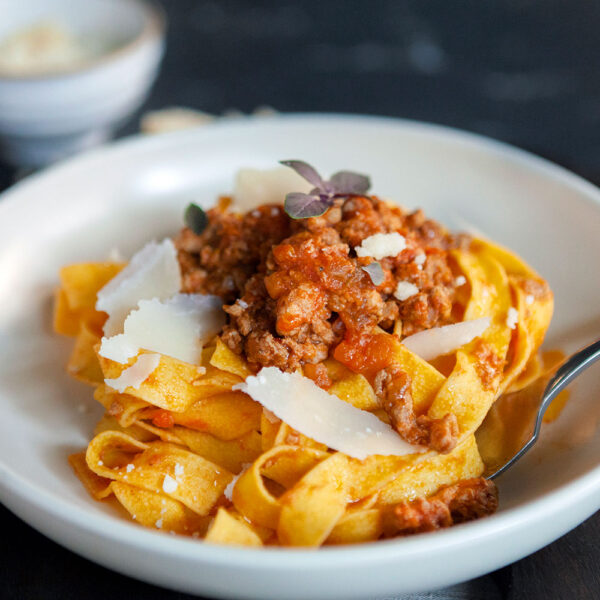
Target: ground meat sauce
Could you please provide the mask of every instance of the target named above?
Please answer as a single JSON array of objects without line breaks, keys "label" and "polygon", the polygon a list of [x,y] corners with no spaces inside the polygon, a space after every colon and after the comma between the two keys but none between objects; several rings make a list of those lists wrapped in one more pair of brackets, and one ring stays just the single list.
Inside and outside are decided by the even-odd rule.
[{"label": "ground meat sauce", "polygon": [[432,419],[426,415],[415,416],[411,391],[411,381],[409,376],[395,364],[380,371],[377,375],[375,381],[375,389],[378,396],[393,428],[400,434],[403,439],[412,444],[427,446],[441,453],[450,453],[455,447],[458,440],[458,423],[455,415],[449,413],[440,419]]},{"label": "ground meat sauce", "polygon": [[498,494],[496,486],[492,481],[481,478],[476,478],[461,481],[455,484],[443,487],[435,494],[426,499],[420,498],[410,502],[403,502],[395,505],[387,516],[385,527],[387,536],[405,535],[432,531],[479,518],[492,514],[497,510],[498,502]]},{"label": "ground meat sauce", "polygon": [[[353,196],[338,200],[323,216],[299,220],[290,219],[280,205],[264,205],[244,215],[228,212],[226,199],[208,213],[208,226],[199,236],[185,228],[176,240],[185,293],[214,293],[222,298],[229,320],[222,333],[224,343],[255,367],[274,366],[286,371],[293,371],[300,367],[322,387],[327,388],[330,382],[322,362],[331,355],[352,370],[364,374],[374,383],[379,374],[381,399],[398,433],[408,441],[425,444],[442,452],[449,452],[456,444],[455,421],[452,416],[436,421],[414,415],[410,393],[410,380],[404,384],[403,400],[397,392],[401,386],[392,382],[394,345],[399,343],[399,338],[389,334],[393,328],[404,336],[453,322],[454,280],[448,250],[469,243],[465,238],[451,236],[439,224],[427,219],[420,210],[409,214],[375,197]],[[356,257],[355,248],[373,234],[399,232],[406,240],[406,248],[396,256],[379,260],[386,277],[377,288],[363,268],[375,259]],[[399,282],[413,283],[420,291],[402,302],[393,294]]]},{"label": "ground meat sauce", "polygon": [[488,390],[492,389],[497,378],[502,372],[505,364],[505,360],[497,355],[494,351],[493,347],[488,343],[481,339],[476,342],[473,354],[476,360],[475,366],[484,389]]}]

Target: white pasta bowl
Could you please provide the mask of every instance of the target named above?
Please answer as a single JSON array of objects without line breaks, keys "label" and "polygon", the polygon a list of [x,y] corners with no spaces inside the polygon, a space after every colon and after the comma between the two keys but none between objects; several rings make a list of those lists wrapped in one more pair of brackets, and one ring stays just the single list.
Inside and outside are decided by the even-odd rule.
[{"label": "white pasta bowl", "polygon": [[22,72],[0,69],[0,149],[4,159],[18,166],[31,167],[42,166],[108,139],[116,128],[141,105],[155,79],[163,52],[164,42],[164,17],[154,4],[140,0],[87,0],[83,3],[64,0],[30,0],[23,2],[0,0],[0,40],[37,24],[44,23],[60,26],[80,41],[83,46],[95,48],[95,53],[87,62],[55,72]]},{"label": "white pasta bowl", "polygon": [[318,550],[221,547],[142,528],[89,497],[67,464],[67,455],[86,446],[99,413],[88,387],[69,380],[63,370],[72,341],[57,338],[50,330],[50,304],[59,266],[71,262],[104,259],[115,246],[128,256],[148,240],[176,233],[184,208],[190,200],[209,206],[218,194],[231,189],[233,173],[242,166],[268,168],[281,159],[298,158],[309,161],[325,174],[346,168],[371,175],[374,191],[409,207],[418,207],[455,230],[469,226],[514,249],[547,278],[555,292],[556,312],[545,346],[569,352],[593,339],[600,329],[600,279],[595,276],[600,249],[600,193],[595,187],[554,165],[508,146],[465,133],[427,125],[390,119],[332,116],[293,116],[213,125],[203,129],[123,142],[75,159],[17,185],[0,199],[0,406],[0,497],[7,507],[44,534],[76,552],[110,568],[159,585],[213,597],[270,599],[365,598],[430,589],[477,576],[515,561],[561,536],[600,508],[599,368],[590,369],[577,381],[569,403],[558,420],[546,427],[536,448],[498,481],[502,505],[496,515],[439,532],[349,547],[329,547]]}]

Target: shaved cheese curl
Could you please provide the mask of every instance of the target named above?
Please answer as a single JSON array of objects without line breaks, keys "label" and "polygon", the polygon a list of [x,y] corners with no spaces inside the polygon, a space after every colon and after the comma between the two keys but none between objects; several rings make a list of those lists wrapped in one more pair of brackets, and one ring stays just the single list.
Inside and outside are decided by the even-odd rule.
[{"label": "shaved cheese curl", "polygon": [[136,308],[140,300],[157,298],[162,300],[170,297],[181,290],[181,275],[175,247],[171,239],[165,239],[162,243],[151,242],[134,255],[127,266],[98,292],[96,306],[96,310],[106,312],[109,316],[104,326],[104,335],[111,336],[122,331],[124,322],[130,311]]},{"label": "shaved cheese curl", "polygon": [[490,325],[491,321],[489,317],[483,317],[481,318],[445,326],[430,329],[417,333],[406,338],[402,342],[405,347],[425,360],[429,360],[456,350],[482,334]]},{"label": "shaved cheese curl", "polygon": [[296,192],[309,192],[312,186],[293,170],[285,167],[278,167],[274,169],[263,170],[247,168],[239,170],[236,175],[232,209],[241,212],[249,211],[265,204],[282,204],[287,193]]},{"label": "shaved cheese curl", "polygon": [[314,440],[322,443],[349,456],[362,460],[372,455],[392,455],[399,456],[421,452],[425,449],[407,443],[388,425],[371,413],[357,408],[320,388],[310,379],[299,374],[282,372],[275,367],[266,367],[261,370],[257,376],[250,376],[242,383],[237,385],[232,389],[243,391],[276,415],[291,427]]},{"label": "shaved cheese curl", "polygon": [[124,364],[141,349],[150,350],[192,364],[199,364],[201,356],[202,346],[219,332],[225,322],[225,315],[222,309],[222,302],[217,296],[196,294],[177,294],[162,303],[159,299],[141,300],[137,310],[132,311],[124,323],[124,333],[108,338],[103,338],[99,354],[104,357]]}]

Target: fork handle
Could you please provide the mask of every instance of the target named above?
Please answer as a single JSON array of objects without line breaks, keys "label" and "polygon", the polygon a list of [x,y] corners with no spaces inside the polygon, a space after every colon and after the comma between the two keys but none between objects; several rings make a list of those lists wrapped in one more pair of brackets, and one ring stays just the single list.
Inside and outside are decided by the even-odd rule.
[{"label": "fork handle", "polygon": [[556,372],[549,381],[544,392],[544,399],[540,407],[540,419],[554,398],[578,376],[600,358],[600,340],[598,340],[572,355]]}]

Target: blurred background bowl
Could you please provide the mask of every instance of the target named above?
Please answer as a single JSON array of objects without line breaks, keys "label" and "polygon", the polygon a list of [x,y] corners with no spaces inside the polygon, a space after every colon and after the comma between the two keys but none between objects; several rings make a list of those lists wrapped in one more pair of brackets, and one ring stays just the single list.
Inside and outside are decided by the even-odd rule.
[{"label": "blurred background bowl", "polygon": [[67,0],[0,0],[0,44],[9,37],[42,23],[59,26],[79,43],[88,56],[85,60],[54,70],[22,70],[0,68],[0,152],[6,161],[20,167],[39,167],[99,143],[109,138],[145,100],[156,77],[164,50],[165,19],[161,10],[154,3],[141,0],[86,0],[82,2]]}]

